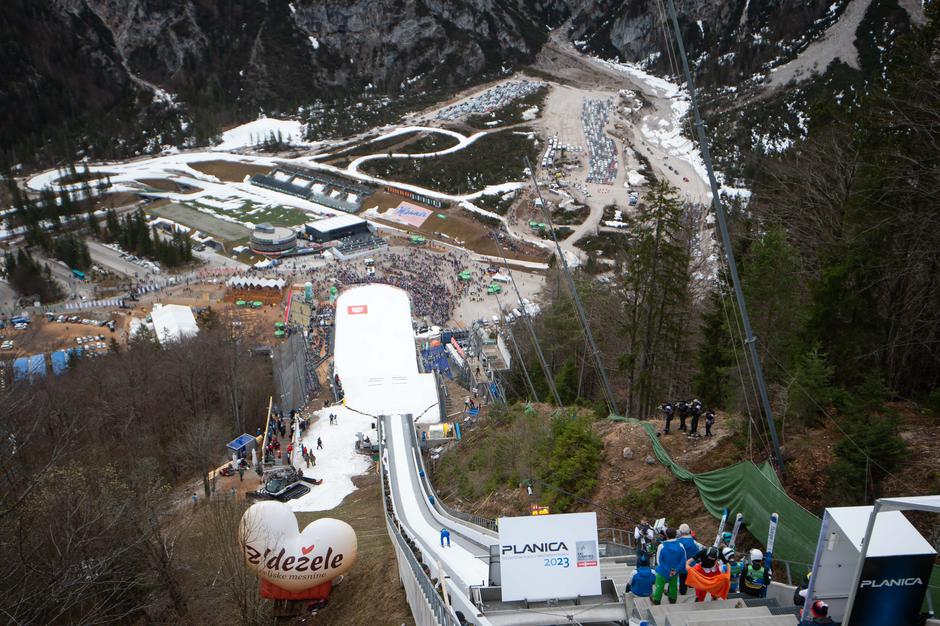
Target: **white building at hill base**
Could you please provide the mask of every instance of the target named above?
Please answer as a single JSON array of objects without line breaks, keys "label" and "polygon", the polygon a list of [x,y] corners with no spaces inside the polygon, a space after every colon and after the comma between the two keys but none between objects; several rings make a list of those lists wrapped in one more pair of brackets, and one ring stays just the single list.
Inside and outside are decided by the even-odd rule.
[{"label": "white building at hill base", "polygon": [[153,307],[151,317],[154,331],[159,342],[163,345],[198,334],[198,327],[191,309],[187,306],[170,304],[166,305],[156,303]]}]

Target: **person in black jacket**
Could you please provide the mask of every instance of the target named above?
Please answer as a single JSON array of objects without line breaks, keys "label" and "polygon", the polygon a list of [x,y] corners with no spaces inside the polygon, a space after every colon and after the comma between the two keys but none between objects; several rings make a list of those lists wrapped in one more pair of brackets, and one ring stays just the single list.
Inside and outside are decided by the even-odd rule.
[{"label": "person in black jacket", "polygon": [[667,402],[659,406],[663,412],[665,421],[665,426],[662,434],[669,434],[670,430],[670,422],[672,421],[674,414],[674,407],[671,402]]},{"label": "person in black jacket", "polygon": [[698,399],[694,399],[689,405],[689,409],[691,416],[691,425],[689,433],[689,437],[697,437],[699,436],[697,431],[699,420],[702,414],[703,409],[703,405]]},{"label": "person in black jacket", "polygon": [[807,572],[803,582],[794,590],[793,599],[794,604],[799,607],[803,607],[805,603],[805,597],[809,582],[811,572]]},{"label": "person in black jacket", "polygon": [[704,413],[705,419],[705,436],[709,437],[713,436],[711,429],[715,421],[716,415],[713,409],[709,409]]},{"label": "person in black jacket", "polygon": [[678,412],[680,421],[679,430],[684,432],[687,431],[686,423],[686,419],[688,418],[690,409],[689,405],[687,401],[683,400],[676,403],[676,408]]}]

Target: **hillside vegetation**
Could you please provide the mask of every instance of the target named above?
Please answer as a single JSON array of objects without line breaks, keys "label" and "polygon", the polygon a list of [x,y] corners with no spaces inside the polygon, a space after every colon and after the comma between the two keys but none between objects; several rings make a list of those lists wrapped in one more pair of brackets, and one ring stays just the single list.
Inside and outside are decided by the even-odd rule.
[{"label": "hillside vegetation", "polygon": [[[757,180],[753,198],[747,208],[737,200],[727,204],[743,287],[786,458],[796,463],[807,453],[799,435],[832,428],[839,434],[813,490],[830,504],[857,504],[899,488],[895,477],[910,459],[912,449],[897,402],[911,401],[937,409],[940,396],[940,211],[934,193],[940,186],[940,73],[937,7],[930,8],[928,25],[898,40],[884,75],[860,97],[861,106],[821,102],[808,138],[768,163]],[[603,250],[616,263],[610,284],[601,285],[585,276],[575,278],[613,387],[618,413],[643,419],[658,418],[661,402],[699,397],[707,406],[745,416],[755,460],[771,454],[766,423],[751,375],[736,303],[727,273],[718,266],[715,280],[707,279],[713,247],[701,240],[696,207],[682,205],[674,190],[661,184],[654,187],[616,244]],[[550,275],[545,301],[551,302],[538,321],[538,337],[564,402],[594,406],[603,399],[601,383],[562,278]],[[550,397],[527,333],[517,333],[540,400]],[[510,382],[517,398],[529,396],[520,370]],[[927,489],[929,480],[904,491]]]},{"label": "hillside vegetation", "polygon": [[[79,361],[66,374],[8,388],[0,412],[0,474],[5,478],[0,497],[0,577],[4,582],[0,611],[10,623],[268,623],[269,616],[259,602],[257,577],[248,573],[234,537],[243,504],[233,501],[210,507],[211,484],[206,473],[225,459],[224,441],[261,427],[273,385],[270,359],[246,357],[247,347],[231,335],[231,326],[217,318],[183,344],[159,347],[151,336],[135,340],[130,347],[87,363]],[[196,479],[199,506],[193,507],[189,492],[172,491]]]}]

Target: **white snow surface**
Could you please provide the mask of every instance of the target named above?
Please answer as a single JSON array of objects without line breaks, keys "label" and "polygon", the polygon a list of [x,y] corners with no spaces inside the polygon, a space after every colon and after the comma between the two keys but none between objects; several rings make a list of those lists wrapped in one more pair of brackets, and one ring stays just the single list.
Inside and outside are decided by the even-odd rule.
[{"label": "white snow surface", "polygon": [[647,182],[646,178],[636,170],[627,170],[627,182],[630,187],[637,187],[646,184]]},{"label": "white snow surface", "polygon": [[[610,60],[596,59],[597,62],[628,75],[642,88],[653,95],[670,101],[671,119],[666,119],[656,115],[645,115],[640,122],[640,132],[647,142],[672,157],[687,162],[702,180],[708,183],[707,171],[699,149],[683,132],[691,107],[690,97],[687,91],[676,84],[646,72],[635,65]],[[724,177],[716,170],[715,174],[720,186]]]},{"label": "white snow surface", "polygon": [[421,423],[437,423],[439,419],[438,396],[433,374],[421,374],[418,369],[410,302],[407,292],[389,285],[374,284],[349,288],[342,292],[336,302],[336,337],[334,355],[334,367],[345,394],[344,403],[347,408],[374,416],[384,414],[392,415],[411,414]]},{"label": "white snow surface", "polygon": [[413,483],[410,479],[409,459],[406,453],[405,434],[402,421],[392,417],[390,430],[386,435],[386,443],[396,451],[394,467],[388,467],[388,471],[400,477],[396,482],[402,502],[402,510],[395,510],[400,519],[406,520],[409,527],[435,555],[434,561],[440,560],[448,565],[464,585],[470,585],[486,579],[488,566],[485,562],[457,543],[452,543],[450,547],[441,547],[437,539],[440,529],[430,525],[419,509],[418,501],[424,499],[424,495],[415,491]]},{"label": "white snow surface", "polygon": [[[409,298],[406,292],[390,285],[372,284],[343,290],[336,302],[336,332],[334,364],[345,394],[342,405],[331,406],[317,412],[318,419],[308,428],[301,442],[317,456],[316,466],[308,469],[301,459],[294,464],[304,469],[305,475],[324,480],[322,485],[314,486],[309,494],[288,502],[293,511],[329,510],[339,505],[345,497],[357,489],[351,479],[367,471],[370,464],[368,458],[354,450],[359,431],[375,440],[374,415],[424,414],[418,423],[437,423],[439,414],[437,392],[433,374],[419,374]],[[337,414],[338,425],[329,425],[329,413]],[[316,450],[317,437],[323,440],[324,450]]]},{"label": "white snow surface", "polygon": [[304,126],[301,122],[293,120],[282,120],[274,118],[261,118],[226,131],[222,135],[222,142],[210,149],[214,151],[227,151],[251,147],[260,143],[272,135],[277,135],[280,131],[283,141],[296,145],[304,145]]},{"label": "white snow surface", "polygon": [[[311,491],[305,496],[286,502],[293,511],[316,511],[329,510],[339,506],[345,497],[357,490],[351,478],[366,473],[372,463],[367,456],[359,453],[355,450],[356,433],[360,432],[374,440],[377,432],[372,429],[373,419],[336,404],[315,413],[319,418],[310,425],[301,441],[316,457],[316,466],[308,469],[298,454],[293,465],[303,469],[305,476],[324,480],[322,485],[311,486]],[[330,425],[328,417],[330,413],[337,415],[337,425]],[[316,450],[317,437],[323,440],[324,450]]]}]

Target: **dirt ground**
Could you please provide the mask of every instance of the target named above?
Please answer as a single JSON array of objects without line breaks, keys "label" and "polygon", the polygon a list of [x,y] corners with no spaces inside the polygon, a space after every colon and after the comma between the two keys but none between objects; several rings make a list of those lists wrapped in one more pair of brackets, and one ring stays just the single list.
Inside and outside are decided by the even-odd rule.
[{"label": "dirt ground", "polygon": [[177,193],[181,192],[182,190],[181,186],[174,181],[167,179],[139,179],[138,182],[162,191]]},{"label": "dirt ground", "polygon": [[95,200],[95,209],[101,209],[124,207],[139,201],[138,195],[134,193],[124,192],[119,192],[115,193],[108,193],[98,197]]},{"label": "dirt ground", "polygon": [[[446,243],[459,246],[477,253],[498,257],[500,253],[495,241],[490,237],[491,228],[472,217],[467,216],[461,209],[445,209],[436,211],[428,217],[420,228],[396,223],[378,218],[378,221],[396,229],[437,239]],[[547,262],[548,255],[544,250],[531,245],[518,243],[519,248],[515,250],[504,248],[505,256],[510,259],[535,262]],[[446,215],[446,218],[440,218],[439,214]]]},{"label": "dirt ground", "polygon": [[296,624],[354,624],[397,625],[414,623],[404,592],[399,582],[394,550],[386,530],[383,516],[381,491],[377,472],[373,469],[367,475],[354,479],[359,489],[344,500],[342,505],[330,511],[298,514],[300,528],[320,517],[333,517],[348,522],[356,531],[358,542],[358,560],[341,584],[334,588],[327,607],[316,615],[297,619]]},{"label": "dirt ground", "polygon": [[284,301],[285,297],[285,293],[281,290],[269,289],[227,289],[223,298],[224,302],[231,303],[241,300],[248,302],[260,301],[267,305],[274,304],[278,304]]},{"label": "dirt ground", "polygon": [[124,343],[131,316],[144,320],[152,310],[153,302],[158,301],[164,304],[178,304],[198,308],[211,307],[222,319],[241,322],[241,333],[249,339],[269,344],[273,340],[274,322],[283,321],[283,291],[275,298],[268,296],[268,301],[261,309],[241,308],[234,306],[235,299],[242,299],[221,284],[202,284],[182,285],[145,297],[127,312],[127,319],[118,322],[118,328],[123,328],[125,332],[120,340]]},{"label": "dirt ground", "polygon": [[[638,425],[619,422],[600,421],[595,424],[594,431],[604,440],[603,456],[599,477],[599,487],[592,499],[625,517],[618,516],[606,511],[598,510],[598,527],[632,528],[632,523],[644,517],[649,521],[666,516],[669,526],[686,522],[694,529],[711,529],[716,526],[715,520],[705,509],[693,484],[677,480],[669,470],[656,460],[653,464],[647,464],[647,458],[653,455],[652,445],[644,429]],[[711,447],[723,436],[718,431],[714,440],[695,440],[691,442],[684,436],[671,435],[664,439],[664,445],[679,463],[686,464],[704,454],[706,446]],[[631,459],[623,459],[623,450],[627,446],[634,452]],[[634,501],[633,506],[625,507],[625,501]]]},{"label": "dirt ground", "polygon": [[246,176],[257,174],[264,174],[270,171],[271,168],[245,163],[221,160],[204,161],[194,162],[189,164],[192,168],[205,174],[215,176],[225,182],[242,182]]},{"label": "dirt ground", "polygon": [[14,341],[14,349],[0,354],[4,358],[16,358],[63,349],[80,347],[75,338],[102,335],[105,349],[95,351],[106,352],[108,344],[112,338],[121,343],[125,343],[123,328],[124,311],[112,311],[109,316],[99,312],[93,313],[77,311],[71,314],[85,318],[103,320],[114,319],[116,331],[112,333],[108,328],[78,323],[69,323],[47,322],[45,318],[35,318],[26,330],[15,330],[10,326],[0,331],[6,340]]}]

